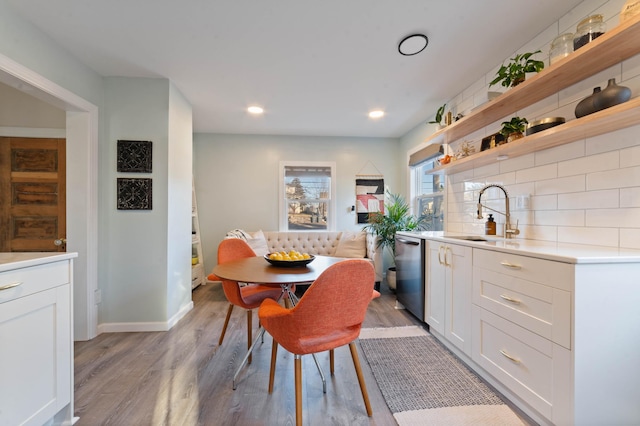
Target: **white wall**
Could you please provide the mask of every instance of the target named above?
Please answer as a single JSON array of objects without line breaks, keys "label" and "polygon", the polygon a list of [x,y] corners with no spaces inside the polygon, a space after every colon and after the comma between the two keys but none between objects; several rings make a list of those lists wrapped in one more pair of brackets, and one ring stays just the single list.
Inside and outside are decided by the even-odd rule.
[{"label": "white wall", "polygon": [[390,191],[398,192],[404,169],[398,166],[402,155],[396,139],[332,137],[278,136],[194,134],[194,172],[203,248],[205,270],[208,274],[217,262],[217,246],[229,230],[237,228],[253,231],[261,229],[267,231],[278,230],[278,169],[280,161],[336,161],[337,185],[337,230],[357,230],[363,226],[356,224],[356,216],[347,211],[355,202],[355,179],[357,174],[381,173]]},{"label": "white wall", "polygon": [[[485,220],[476,220],[476,205],[480,189],[487,183],[498,183],[506,186],[511,198],[512,222],[519,221],[520,238],[640,249],[640,129],[640,125],[629,128],[482,167],[449,176],[447,190],[447,230],[466,233],[483,234]],[[605,87],[608,79],[615,78],[618,83],[632,89],[633,97],[640,95],[640,55],[610,68],[513,114],[526,118],[530,121],[545,117],[562,116],[569,120],[575,119],[574,111],[577,103],[592,92],[595,86]],[[541,59],[547,60],[550,42],[559,34],[575,31],[576,24],[583,18],[594,13],[604,14],[609,29],[616,26],[624,0],[597,1],[586,0],[557,22],[521,48],[517,53],[542,50]],[[472,103],[474,97],[486,91],[500,64],[447,103],[458,111],[465,111]],[[466,137],[479,148],[479,140],[499,130],[501,122],[510,119],[510,115]],[[497,210],[504,210],[503,195],[490,189],[482,199]],[[518,209],[513,199],[519,196],[530,196],[530,207]],[[408,135],[402,140],[408,145],[418,140]],[[427,126],[414,129],[414,133],[420,134]],[[499,224],[504,222],[502,215],[496,215]]]},{"label": "white wall", "polygon": [[53,106],[47,103],[28,95],[23,92],[4,84],[0,83],[0,118],[0,127],[39,128],[64,129],[66,124],[66,112],[62,109]]},{"label": "white wall", "polygon": [[169,121],[168,170],[167,241],[167,300],[166,307],[168,320],[173,321],[181,314],[181,310],[191,306],[191,243],[192,169],[193,135],[192,122],[192,107],[174,84],[170,84],[169,101]]},{"label": "white wall", "polygon": [[[191,110],[182,95],[165,79],[109,77],[105,79],[105,142],[102,146],[101,197],[100,245],[103,255],[100,270],[100,286],[102,293],[100,316],[101,329],[106,331],[161,328],[187,301],[184,289],[190,287],[191,125]],[[153,168],[151,174],[135,173],[118,173],[116,167],[116,147],[118,139],[131,140],[147,140],[153,142]],[[116,210],[116,180],[118,178],[153,178],[152,210]]]}]

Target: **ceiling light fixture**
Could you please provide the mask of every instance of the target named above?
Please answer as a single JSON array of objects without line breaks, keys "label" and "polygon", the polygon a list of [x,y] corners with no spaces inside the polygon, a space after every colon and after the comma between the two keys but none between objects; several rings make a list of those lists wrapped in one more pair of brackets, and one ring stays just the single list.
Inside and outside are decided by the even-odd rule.
[{"label": "ceiling light fixture", "polygon": [[406,37],[399,43],[398,48],[399,53],[406,56],[411,56],[419,53],[427,47],[429,41],[426,35],[420,34],[413,34]]},{"label": "ceiling light fixture", "polygon": [[375,119],[380,118],[384,116],[384,111],[380,110],[374,110],[369,112],[369,117]]},{"label": "ceiling light fixture", "polygon": [[263,108],[262,108],[258,106],[251,106],[249,107],[248,107],[247,111],[252,114],[261,114],[264,112]]}]

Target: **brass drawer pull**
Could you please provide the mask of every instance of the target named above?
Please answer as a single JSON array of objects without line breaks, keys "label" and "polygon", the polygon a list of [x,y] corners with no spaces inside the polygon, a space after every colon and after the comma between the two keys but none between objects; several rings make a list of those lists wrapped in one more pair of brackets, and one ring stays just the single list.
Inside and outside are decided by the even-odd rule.
[{"label": "brass drawer pull", "polygon": [[521,269],[521,267],[520,265],[512,264],[506,261],[504,261],[500,263],[502,265],[509,268],[514,269]]},{"label": "brass drawer pull", "polygon": [[521,362],[520,360],[510,355],[505,351],[504,350],[500,350],[500,352],[503,356],[507,358],[513,362],[517,364],[520,364]]},{"label": "brass drawer pull", "polygon": [[505,300],[511,303],[518,305],[522,302],[521,301],[517,299],[515,299],[503,294],[501,294],[500,297]]},{"label": "brass drawer pull", "polygon": [[14,282],[4,285],[0,286],[0,291],[5,290],[19,286],[23,283],[21,282]]}]

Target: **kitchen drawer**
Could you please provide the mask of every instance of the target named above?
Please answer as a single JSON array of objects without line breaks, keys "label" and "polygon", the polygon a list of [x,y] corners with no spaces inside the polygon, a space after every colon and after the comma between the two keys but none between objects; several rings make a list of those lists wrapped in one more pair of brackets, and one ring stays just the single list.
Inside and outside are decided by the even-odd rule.
[{"label": "kitchen drawer", "polygon": [[515,323],[534,333],[563,346],[567,349],[571,349],[571,292],[555,288],[479,267],[473,267],[473,303],[497,315]]},{"label": "kitchen drawer", "polygon": [[567,409],[565,395],[569,395],[571,379],[571,355],[570,351],[539,336],[478,306],[472,306],[474,337],[472,344],[472,359],[511,391],[544,416],[549,419],[562,417],[561,412]]},{"label": "kitchen drawer", "polygon": [[568,291],[572,291],[574,279],[574,267],[570,264],[554,261],[525,256],[517,255],[496,251],[480,249],[474,249],[473,254],[473,263],[474,267],[482,268],[535,282]]},{"label": "kitchen drawer", "polygon": [[13,270],[0,273],[0,288],[11,286],[0,291],[0,303],[2,303],[52,288],[69,283],[71,278],[70,263],[67,259],[63,261],[55,262],[18,269]]}]

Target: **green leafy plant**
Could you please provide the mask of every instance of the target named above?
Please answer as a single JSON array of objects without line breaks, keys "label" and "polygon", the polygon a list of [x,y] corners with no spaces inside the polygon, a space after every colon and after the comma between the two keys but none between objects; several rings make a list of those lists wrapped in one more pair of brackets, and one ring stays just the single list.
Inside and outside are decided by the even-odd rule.
[{"label": "green leafy plant", "polygon": [[443,118],[446,105],[446,103],[439,107],[438,109],[435,115],[435,116],[434,120],[427,122],[430,124],[440,124],[441,126]]},{"label": "green leafy plant", "polygon": [[426,216],[417,217],[409,213],[411,207],[400,194],[392,194],[387,192],[389,202],[385,203],[385,215],[379,212],[371,213],[369,217],[370,223],[364,229],[376,235],[377,235],[377,248],[388,249],[395,259],[395,233],[398,231],[419,231],[428,229],[427,220]]},{"label": "green leafy plant", "polygon": [[499,133],[506,137],[512,134],[517,133],[523,133],[525,130],[528,123],[527,118],[522,118],[515,116],[509,121],[502,122],[502,128]]},{"label": "green leafy plant", "polygon": [[538,50],[534,52],[519,54],[510,59],[510,62],[506,65],[503,64],[498,71],[495,78],[490,83],[490,87],[500,82],[502,86],[506,87],[515,86],[525,80],[525,73],[540,72],[544,67],[544,62],[542,61],[531,59],[533,55],[542,52]]}]

